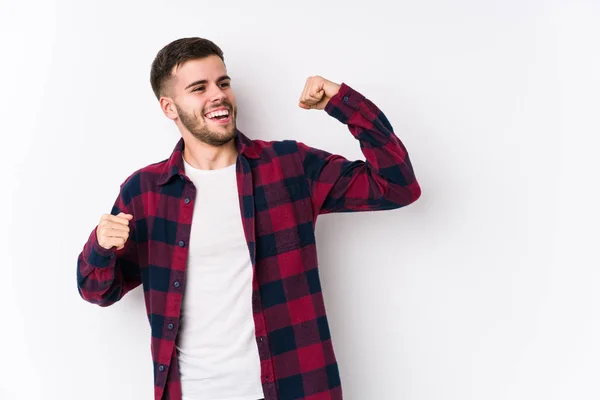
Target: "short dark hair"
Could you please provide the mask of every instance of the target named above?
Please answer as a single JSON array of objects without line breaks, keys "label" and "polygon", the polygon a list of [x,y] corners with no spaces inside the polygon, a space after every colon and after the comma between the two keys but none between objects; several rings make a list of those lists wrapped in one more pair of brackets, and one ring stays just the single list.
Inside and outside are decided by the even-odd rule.
[{"label": "short dark hair", "polygon": [[153,91],[157,99],[160,99],[161,94],[165,92],[166,86],[171,77],[172,70],[187,61],[191,60],[204,58],[213,55],[218,55],[224,63],[224,58],[223,51],[214,43],[208,39],[196,37],[178,39],[170,43],[161,49],[157,54],[151,66],[150,80]]}]

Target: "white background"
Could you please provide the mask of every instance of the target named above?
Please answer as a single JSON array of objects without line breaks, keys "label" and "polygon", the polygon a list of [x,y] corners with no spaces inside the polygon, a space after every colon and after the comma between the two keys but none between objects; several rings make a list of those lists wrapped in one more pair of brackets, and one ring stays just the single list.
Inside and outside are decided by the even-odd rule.
[{"label": "white background", "polygon": [[121,182],[135,169],[167,158],[180,135],[174,124],[163,115],[149,85],[150,64],[159,48],[180,37],[203,36],[215,41],[223,50],[240,110],[238,127],[250,137],[270,140],[296,139],[352,159],[363,158],[358,143],[342,124],[322,112],[301,110],[297,105],[306,77],[317,74],[352,86],[380,106],[407,147],[424,194],[417,203],[396,211],[323,216],[317,226],[320,273],[345,395],[347,400],[545,400],[600,399],[600,295],[598,161],[600,93],[600,3],[596,1],[384,1],[305,1],[294,3],[168,1],[2,1],[0,14],[1,94],[0,142],[2,182],[0,369],[0,399],[150,399],[153,392],[150,335],[140,287],[114,306],[103,309],[80,300],[76,287],[76,258],[101,214],[109,212]]}]

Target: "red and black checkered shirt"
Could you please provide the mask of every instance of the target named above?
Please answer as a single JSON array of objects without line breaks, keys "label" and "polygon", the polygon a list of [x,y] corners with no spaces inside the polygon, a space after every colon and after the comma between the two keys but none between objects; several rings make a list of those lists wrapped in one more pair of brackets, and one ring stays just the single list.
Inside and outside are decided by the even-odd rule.
[{"label": "red and black checkered shirt", "polygon": [[[324,111],[346,125],[359,144],[366,160],[351,161],[293,140],[273,141],[250,140],[238,130],[236,140],[238,154],[236,165],[240,209],[253,272],[252,287],[252,304],[257,344],[261,363],[261,381],[266,400],[342,400],[341,383],[321,290],[315,242],[315,226],[318,214],[396,209],[417,201],[421,192],[406,150],[382,112],[369,100],[343,82],[338,93],[330,99]],[[101,306],[110,306],[141,283],[151,330],[151,350],[154,366],[155,399],[180,400],[182,396],[175,342],[178,332],[181,304],[186,284],[185,275],[196,188],[185,174],[182,156],[185,142],[181,139],[168,159],[142,168],[129,176],[122,184],[111,214],[132,213],[129,238],[122,250],[106,250],[99,245],[94,228],[77,259],[77,284],[81,298]]]}]

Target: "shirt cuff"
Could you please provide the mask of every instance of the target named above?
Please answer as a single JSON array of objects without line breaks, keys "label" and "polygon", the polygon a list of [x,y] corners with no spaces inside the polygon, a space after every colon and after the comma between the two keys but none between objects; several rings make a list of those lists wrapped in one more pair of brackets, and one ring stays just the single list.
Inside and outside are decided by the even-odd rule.
[{"label": "shirt cuff", "polygon": [[346,83],[342,82],[338,93],[331,98],[324,109],[327,113],[345,124],[356,111],[359,110],[361,104],[365,98],[362,94],[350,87]]}]

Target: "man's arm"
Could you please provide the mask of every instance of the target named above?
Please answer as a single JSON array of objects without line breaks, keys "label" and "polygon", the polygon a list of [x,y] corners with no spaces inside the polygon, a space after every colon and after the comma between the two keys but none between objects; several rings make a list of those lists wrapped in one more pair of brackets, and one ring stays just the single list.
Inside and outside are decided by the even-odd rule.
[{"label": "man's arm", "polygon": [[[98,235],[98,227],[94,228],[77,259],[77,283],[79,293],[84,300],[103,307],[110,306],[119,300],[129,291],[141,284],[141,277],[138,262],[137,245],[135,239],[134,225],[135,217],[129,221],[130,233],[124,245],[108,249],[100,245]],[[121,190],[112,208],[111,215],[121,217],[127,214],[131,214],[123,199],[123,184]]]},{"label": "man's arm", "polygon": [[421,196],[421,190],[416,178],[406,149],[400,140],[394,133],[391,125],[383,113],[373,103],[344,83],[339,85],[315,76],[316,82],[308,83],[301,97],[299,106],[308,109],[323,109],[329,114],[348,126],[351,133],[359,142],[366,161],[358,160],[352,162],[341,156],[310,147],[301,142],[297,143],[301,156],[304,172],[309,184],[315,216],[328,213],[385,210],[399,208],[415,202]]}]

